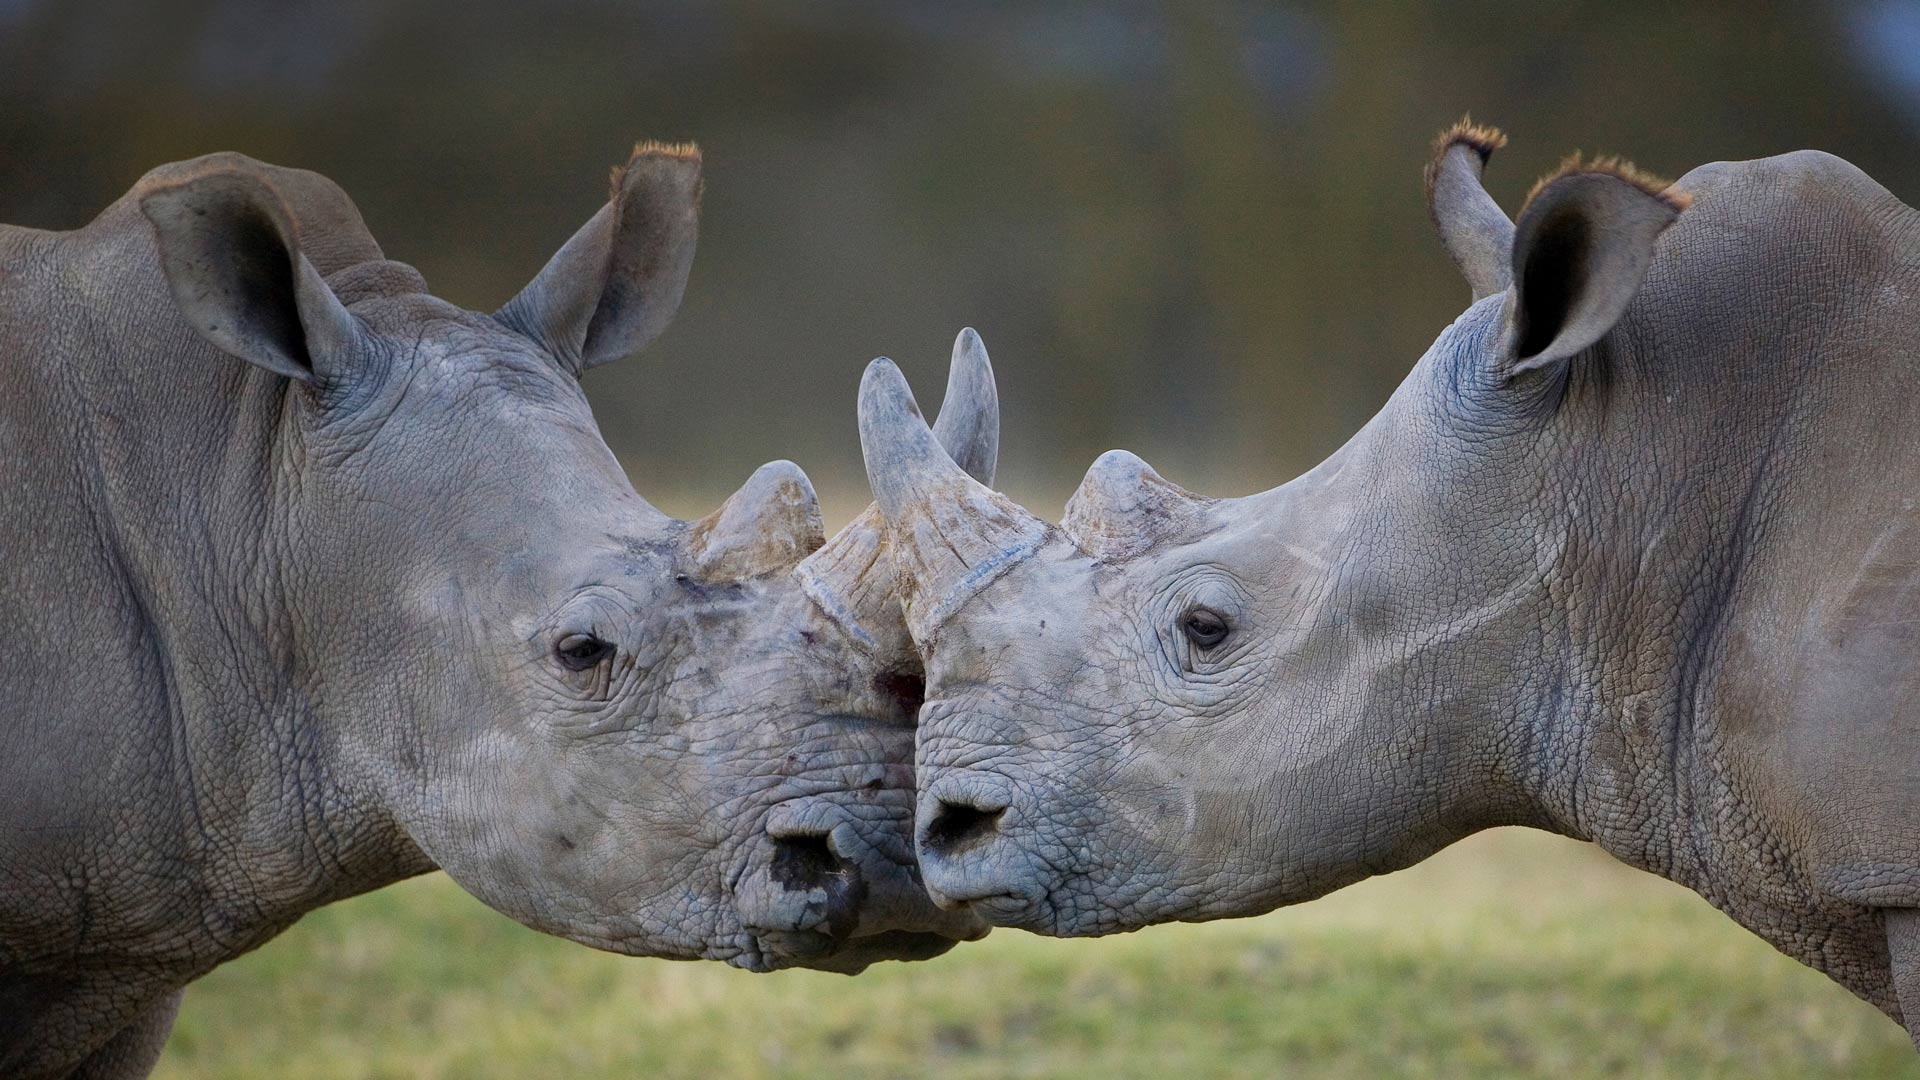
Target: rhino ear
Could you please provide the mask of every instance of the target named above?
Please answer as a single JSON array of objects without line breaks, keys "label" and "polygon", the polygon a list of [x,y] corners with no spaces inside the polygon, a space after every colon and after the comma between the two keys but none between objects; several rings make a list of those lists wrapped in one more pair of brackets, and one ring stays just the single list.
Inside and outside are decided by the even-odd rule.
[{"label": "rhino ear", "polygon": [[690,536],[693,559],[702,576],[711,579],[743,579],[789,571],[824,543],[823,523],[814,490],[801,468],[789,461],[776,461],[761,467],[713,513],[694,523]]},{"label": "rhino ear", "polygon": [[1621,162],[1606,159],[1582,166],[1576,156],[1534,188],[1516,223],[1511,257],[1513,288],[1507,307],[1507,374],[1553,367],[1593,345],[1615,325],[1643,284],[1659,235],[1675,221],[1691,200]]},{"label": "rhino ear", "polygon": [[305,384],[328,385],[343,382],[364,359],[361,328],[299,248],[294,218],[257,163],[237,155],[224,155],[197,172],[157,187],[141,196],[139,206],[153,227],[162,271],[178,308],[200,336],[227,353]]},{"label": "rhino ear", "polygon": [[611,199],[558,251],[530,284],[495,314],[500,320],[543,345],[573,373],[633,354],[657,337],[670,322],[681,301],[695,252],[702,181],[700,153],[695,146],[648,143],[636,147],[625,166],[614,170]]},{"label": "rhino ear", "polygon": [[1509,260],[1515,226],[1483,188],[1481,177],[1488,159],[1508,141],[1500,130],[1473,124],[1469,116],[1438,136],[1425,175],[1428,209],[1448,253],[1470,285],[1474,301],[1505,291],[1511,283]]}]

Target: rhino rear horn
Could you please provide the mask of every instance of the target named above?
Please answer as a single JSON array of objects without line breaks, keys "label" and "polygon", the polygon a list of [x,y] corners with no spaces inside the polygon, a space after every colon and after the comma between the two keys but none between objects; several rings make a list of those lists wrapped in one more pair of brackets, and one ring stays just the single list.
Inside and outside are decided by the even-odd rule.
[{"label": "rhino rear horn", "polygon": [[1076,545],[1089,554],[1106,561],[1118,561],[1135,556],[1166,537],[1180,533],[1195,523],[1212,500],[1194,494],[1162,478],[1148,463],[1129,452],[1112,449],[1096,460],[1069,502],[1061,528]]},{"label": "rhino rear horn", "polygon": [[625,165],[614,170],[611,199],[554,255],[533,281],[495,314],[498,319],[539,343],[573,374],[636,353],[660,334],[670,322],[681,301],[695,252],[702,185],[700,152],[695,146],[648,143],[637,146]]},{"label": "rhino rear horn", "polygon": [[692,554],[702,576],[713,579],[744,579],[784,572],[794,567],[823,544],[823,525],[815,492],[805,473],[790,461],[776,461],[760,467],[719,509],[694,523],[689,536]]}]

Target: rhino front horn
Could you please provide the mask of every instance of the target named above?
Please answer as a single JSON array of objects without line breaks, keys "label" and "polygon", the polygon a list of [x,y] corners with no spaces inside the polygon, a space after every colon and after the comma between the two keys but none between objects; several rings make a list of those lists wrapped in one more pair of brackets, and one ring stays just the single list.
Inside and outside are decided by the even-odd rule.
[{"label": "rhino front horn", "polygon": [[[893,568],[885,550],[884,522],[877,505],[871,505],[799,566],[796,572],[809,596],[857,642],[881,655],[894,655],[910,647],[901,618]],[[959,332],[953,347],[946,392],[933,432],[952,460],[982,484],[992,485],[996,466],[999,434],[999,410],[995,378],[984,344],[970,327]]]},{"label": "rhino front horn", "polygon": [[903,609],[915,640],[925,646],[938,625],[976,591],[1035,550],[1046,537],[1047,525],[972,478],[953,461],[925,422],[905,378],[890,359],[873,360],[862,379],[859,402],[859,425],[868,477],[886,526]]},{"label": "rhino front horn", "polygon": [[782,460],[763,465],[717,510],[692,524],[689,547],[702,576],[710,578],[750,578],[788,571],[824,543],[822,519],[814,489],[804,472],[794,463]]},{"label": "rhino front horn", "polygon": [[996,383],[984,344],[977,332],[968,326],[958,333],[952,349],[947,385],[940,412],[933,425],[934,436],[957,465],[982,483],[991,486],[996,471],[1000,421]]}]

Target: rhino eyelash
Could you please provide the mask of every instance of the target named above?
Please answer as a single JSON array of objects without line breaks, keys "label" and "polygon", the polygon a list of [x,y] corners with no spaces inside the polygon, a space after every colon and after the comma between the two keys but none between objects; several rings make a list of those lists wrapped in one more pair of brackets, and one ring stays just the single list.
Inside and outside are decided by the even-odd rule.
[{"label": "rhino eyelash", "polygon": [[555,643],[554,656],[561,666],[572,672],[583,672],[602,665],[615,656],[617,649],[612,643],[591,634],[576,633],[565,636]]}]

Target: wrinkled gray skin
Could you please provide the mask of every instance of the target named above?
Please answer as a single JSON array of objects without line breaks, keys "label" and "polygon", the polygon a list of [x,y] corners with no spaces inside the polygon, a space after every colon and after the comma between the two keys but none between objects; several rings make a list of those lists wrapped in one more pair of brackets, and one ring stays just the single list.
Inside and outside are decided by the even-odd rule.
[{"label": "wrinkled gray skin", "polygon": [[1551,181],[1511,226],[1478,186],[1482,154],[1457,142],[1438,161],[1434,214],[1480,298],[1441,335],[1380,413],[1334,456],[1294,482],[1242,499],[1188,495],[1122,452],[1101,457],[1055,529],[966,478],[940,457],[892,365],[876,361],[862,390],[862,440],[929,681],[917,742],[922,874],[938,900],[1047,935],[1100,935],[1160,922],[1252,915],[1410,864],[1478,829],[1518,823],[1594,841],[1627,862],[1685,884],[1786,953],[1818,968],[1920,1034],[1920,493],[1920,216],[1844,161],[1815,152],[1696,168],[1664,196],[1601,171]]},{"label": "wrinkled gray skin", "polygon": [[[984,929],[972,915],[935,910],[911,867],[911,734],[919,677],[871,515],[825,545],[807,479],[788,462],[767,466],[710,518],[672,521],[636,494],[599,435],[576,375],[645,345],[677,306],[694,248],[700,164],[691,148],[645,147],[616,176],[613,197],[519,297],[493,316],[463,311],[428,295],[412,268],[384,259],[343,192],[319,176],[222,154],[156,170],[87,227],[65,234],[0,227],[0,544],[0,1077],[144,1076],[158,1053],[186,982],[269,939],[313,907],[439,867],[492,907],[537,928],[620,953],[726,960],[758,971],[797,963],[854,972],[875,959],[928,957]],[[953,453],[989,477],[998,431],[991,376],[976,339],[962,338],[944,434]]]}]

